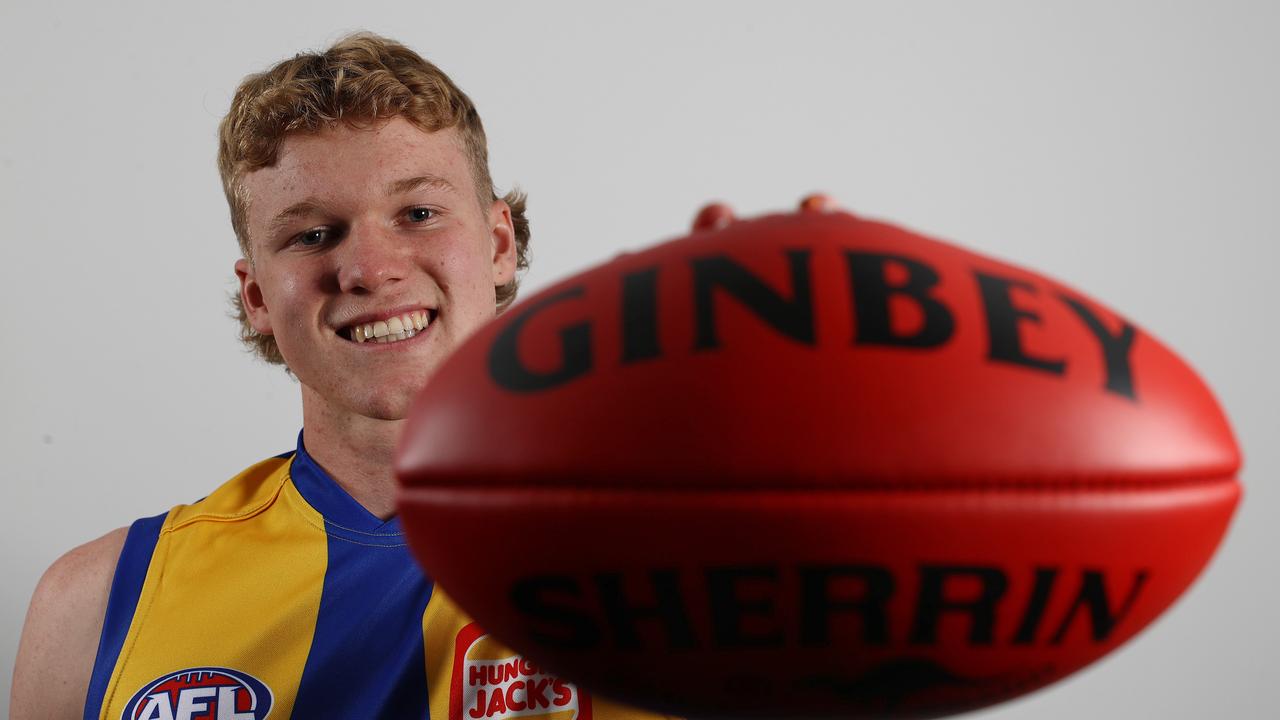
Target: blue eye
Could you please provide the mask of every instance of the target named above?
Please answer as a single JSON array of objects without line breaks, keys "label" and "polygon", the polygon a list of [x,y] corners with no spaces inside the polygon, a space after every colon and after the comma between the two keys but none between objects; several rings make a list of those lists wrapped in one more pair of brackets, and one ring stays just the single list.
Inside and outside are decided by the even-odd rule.
[{"label": "blue eye", "polygon": [[408,210],[408,215],[413,222],[423,222],[433,217],[437,214],[433,209],[424,207],[415,207]]},{"label": "blue eye", "polygon": [[297,244],[305,246],[314,246],[323,243],[327,238],[328,229],[320,228],[307,231],[297,236],[296,240]]}]

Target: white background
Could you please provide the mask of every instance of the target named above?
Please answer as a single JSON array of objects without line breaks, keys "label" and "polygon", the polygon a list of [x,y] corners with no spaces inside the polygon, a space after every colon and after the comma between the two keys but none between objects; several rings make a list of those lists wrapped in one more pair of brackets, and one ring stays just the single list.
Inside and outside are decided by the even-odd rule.
[{"label": "white background", "polygon": [[1052,688],[975,718],[1275,718],[1280,660],[1277,501],[1276,228],[1280,181],[1280,4],[1260,2],[744,3],[511,3],[204,2],[182,10],[174,2],[45,4],[6,2],[0,8],[0,192],[4,257],[0,304],[3,482],[0,497],[0,707],[7,707],[8,682],[26,603],[41,571],[63,551],[132,520],[199,497],[252,461],[292,448],[300,417],[297,387],[282,373],[244,355],[227,314],[236,249],[215,167],[215,128],[241,78],[302,49],[323,48],[349,30],[368,29],[402,40],[444,68],[477,102],[489,131],[495,179],[502,189],[516,182],[529,191],[535,259],[526,290],[619,253],[679,234],[704,200],[725,199],[744,215],[789,208],[809,190],[827,190],[855,212],[896,222],[1050,274],[1116,308],[1185,357],[1219,394],[1246,452],[1246,500],[1210,569],[1173,609],[1122,651]]}]

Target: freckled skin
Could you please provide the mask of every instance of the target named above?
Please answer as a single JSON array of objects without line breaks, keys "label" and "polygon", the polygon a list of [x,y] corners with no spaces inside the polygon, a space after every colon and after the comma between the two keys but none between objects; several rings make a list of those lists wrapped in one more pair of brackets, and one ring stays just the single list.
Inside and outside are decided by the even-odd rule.
[{"label": "freckled skin", "polygon": [[[414,394],[451,350],[494,314],[494,288],[514,273],[514,253],[498,253],[509,243],[510,223],[504,203],[481,209],[474,193],[474,182],[457,134],[453,129],[427,134],[399,118],[363,131],[340,126],[312,135],[295,135],[284,140],[277,165],[253,172],[245,179],[250,198],[248,222],[254,263],[238,265],[252,324],[259,332],[272,335],[304,389],[304,408],[337,419],[360,417],[393,421],[402,419]],[[428,341],[403,352],[369,352],[336,335],[334,324],[357,313],[387,310],[409,305],[439,308],[439,316]],[[384,194],[387,183],[428,173],[445,178],[454,190],[422,189],[394,197]],[[273,234],[267,232],[270,219],[290,204],[314,196],[325,210],[294,221]],[[315,247],[288,244],[292,236],[323,226],[337,231]],[[414,222],[407,210],[429,206],[439,215],[424,222]]]}]

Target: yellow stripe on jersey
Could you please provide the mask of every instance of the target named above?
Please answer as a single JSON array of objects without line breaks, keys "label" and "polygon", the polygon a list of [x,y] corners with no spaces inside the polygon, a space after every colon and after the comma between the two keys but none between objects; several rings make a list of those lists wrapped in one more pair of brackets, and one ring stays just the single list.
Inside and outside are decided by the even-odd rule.
[{"label": "yellow stripe on jersey", "polygon": [[[327,547],[323,517],[303,500],[289,480],[289,458],[275,458],[256,464],[200,502],[172,509],[162,527],[128,634],[111,677],[100,717],[104,720],[120,718],[133,692],[174,669],[200,667],[254,667],[254,675],[276,692],[271,717],[288,718],[311,644],[326,569]],[[271,553],[273,545],[291,548],[289,553]],[[264,620],[272,624],[262,633]]]}]

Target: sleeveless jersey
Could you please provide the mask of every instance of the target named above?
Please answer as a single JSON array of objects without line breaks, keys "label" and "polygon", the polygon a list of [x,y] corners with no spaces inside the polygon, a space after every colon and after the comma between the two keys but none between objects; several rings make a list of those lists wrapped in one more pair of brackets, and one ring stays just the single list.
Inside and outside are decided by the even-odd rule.
[{"label": "sleeveless jersey", "polygon": [[412,559],[397,518],[382,521],[353,500],[306,453],[300,433],[296,452],[254,464],[201,501],[132,524],[117,565],[84,712],[85,720],[253,720],[293,718],[433,718],[437,720],[642,720],[653,716],[597,698],[535,666],[490,638],[425,577]]}]

